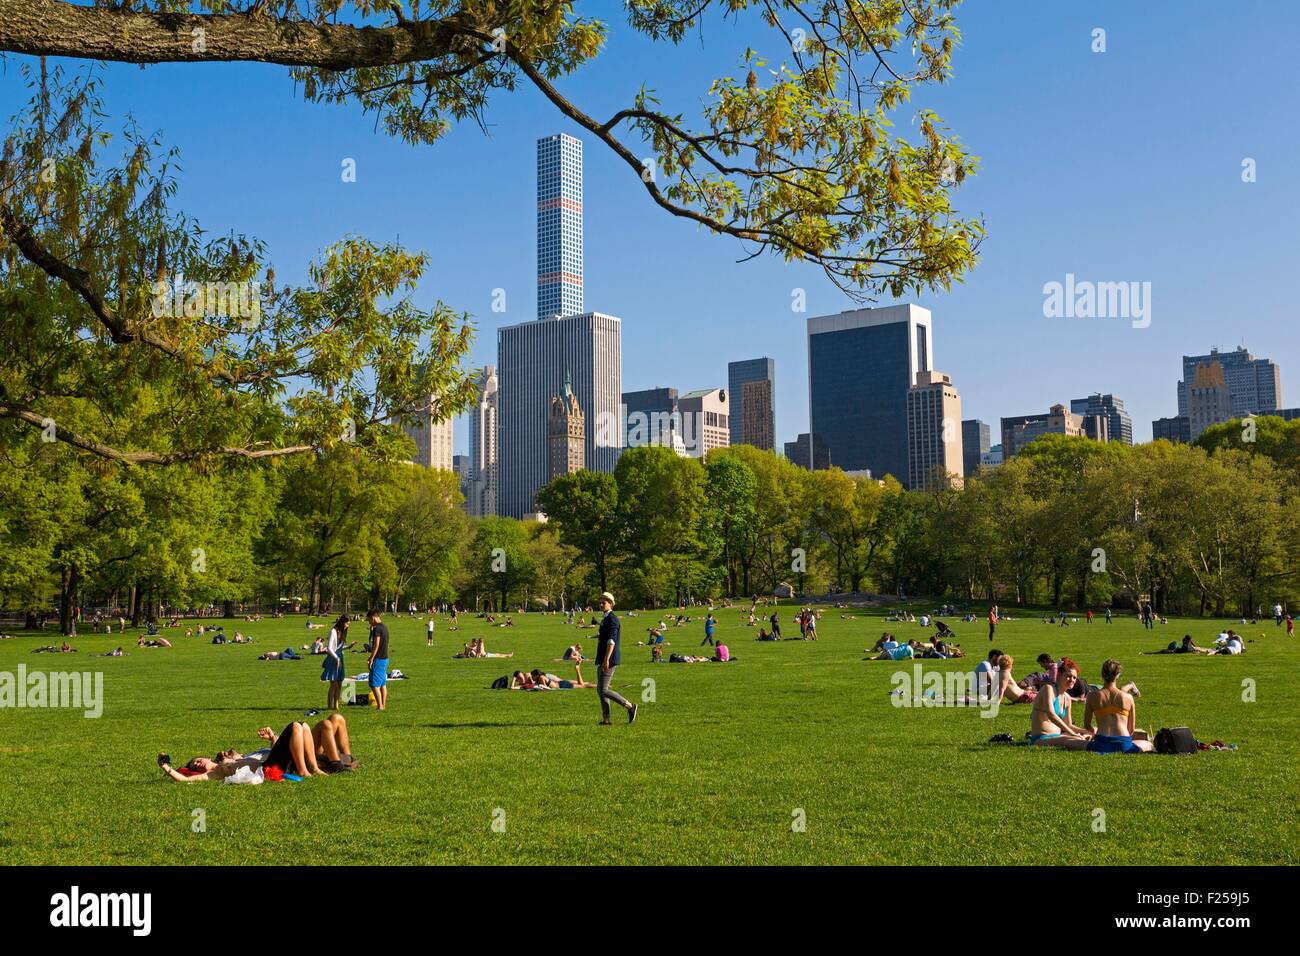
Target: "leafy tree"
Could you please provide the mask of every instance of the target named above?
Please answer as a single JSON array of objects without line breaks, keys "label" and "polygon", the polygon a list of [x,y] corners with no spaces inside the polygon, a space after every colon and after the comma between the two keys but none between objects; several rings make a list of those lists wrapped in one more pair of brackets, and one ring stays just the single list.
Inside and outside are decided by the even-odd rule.
[{"label": "leafy tree", "polygon": [[583,470],[573,474],[557,477],[540,490],[537,497],[539,507],[558,531],[560,543],[574,550],[578,559],[590,566],[600,591],[607,590],[612,561],[620,554],[623,542],[623,530],[618,511],[618,485],[612,474]]}]

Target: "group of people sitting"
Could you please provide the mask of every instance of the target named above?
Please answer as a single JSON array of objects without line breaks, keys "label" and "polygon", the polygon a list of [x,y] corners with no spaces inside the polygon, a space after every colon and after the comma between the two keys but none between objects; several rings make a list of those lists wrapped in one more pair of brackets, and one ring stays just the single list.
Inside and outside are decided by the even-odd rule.
[{"label": "group of people sitting", "polygon": [[220,781],[233,776],[245,767],[254,773],[261,771],[265,780],[296,779],[355,771],[360,765],[352,755],[347,725],[343,715],[337,713],[324,718],[311,728],[304,722],[290,722],[278,736],[269,726],[259,729],[257,736],[270,745],[247,755],[232,749],[221,751],[212,758],[197,756],[179,768],[172,767],[170,755],[158,754],[158,765],[169,779],[182,783]]},{"label": "group of people sitting", "polygon": [[961,647],[948,639],[953,633],[945,626],[931,641],[925,642],[912,639],[900,642],[892,633],[884,632],[872,648],[865,650],[870,656],[864,660],[878,660],[897,661],[917,658],[924,659],[955,659],[965,657],[965,652]]}]

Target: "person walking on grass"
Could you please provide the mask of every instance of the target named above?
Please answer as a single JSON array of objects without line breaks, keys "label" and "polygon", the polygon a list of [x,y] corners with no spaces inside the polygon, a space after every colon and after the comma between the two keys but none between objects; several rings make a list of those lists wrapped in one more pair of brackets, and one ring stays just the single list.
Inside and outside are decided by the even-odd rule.
[{"label": "person walking on grass", "polygon": [[994,639],[996,627],[999,621],[998,606],[995,604],[990,607],[988,615],[989,631],[989,640],[991,643]]},{"label": "person walking on grass", "polygon": [[372,611],[369,616],[371,626],[370,633],[370,657],[368,663],[368,684],[375,697],[377,709],[382,712],[386,710],[388,693],[387,686],[387,678],[389,663],[389,630],[383,622],[379,611]]},{"label": "person walking on grass", "polygon": [[704,624],[705,637],[700,646],[711,645],[715,642],[713,638],[715,627],[715,620],[710,612],[706,617]]},{"label": "person walking on grass", "polygon": [[602,592],[601,603],[604,615],[599,627],[596,658],[597,666],[597,691],[603,715],[601,725],[611,725],[611,702],[622,707],[627,711],[629,724],[635,720],[638,708],[610,688],[616,667],[621,663],[620,652],[620,620],[614,612],[615,599],[610,592]]},{"label": "person walking on grass", "polygon": [[427,638],[427,646],[432,648],[435,628],[435,622],[432,611],[430,611],[430,615],[426,626]]}]

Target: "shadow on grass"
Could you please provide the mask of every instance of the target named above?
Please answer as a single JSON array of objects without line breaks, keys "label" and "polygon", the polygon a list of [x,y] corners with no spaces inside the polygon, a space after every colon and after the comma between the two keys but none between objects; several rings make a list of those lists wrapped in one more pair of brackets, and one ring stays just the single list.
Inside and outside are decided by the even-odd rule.
[{"label": "shadow on grass", "polygon": [[[448,722],[427,724],[423,726],[433,729],[492,728],[499,728],[522,729],[538,727],[580,727],[586,725],[582,722],[576,721],[561,722],[557,721],[545,722],[520,721],[515,722],[472,721],[460,723]],[[591,725],[595,725],[598,721],[593,720]]]}]

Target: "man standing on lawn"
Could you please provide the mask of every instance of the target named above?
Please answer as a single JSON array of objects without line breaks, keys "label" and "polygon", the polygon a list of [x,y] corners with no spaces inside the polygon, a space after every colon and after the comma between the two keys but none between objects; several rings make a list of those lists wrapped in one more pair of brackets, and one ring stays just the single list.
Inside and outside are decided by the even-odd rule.
[{"label": "man standing on lawn", "polygon": [[611,725],[611,701],[627,710],[629,724],[635,720],[638,708],[610,688],[615,669],[620,663],[620,621],[613,611],[615,600],[610,592],[602,592],[601,603],[604,614],[599,630],[596,656],[597,666],[597,691],[603,714],[601,725]]},{"label": "man standing on lawn", "polygon": [[990,607],[988,615],[989,631],[989,641],[993,642],[996,628],[999,621],[999,607],[995,604]]},{"label": "man standing on lawn", "polygon": [[372,611],[369,616],[370,626],[370,657],[368,663],[368,683],[375,699],[378,710],[382,711],[386,710],[387,696],[387,677],[389,662],[389,634],[387,626],[383,623],[380,612]]}]

